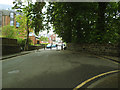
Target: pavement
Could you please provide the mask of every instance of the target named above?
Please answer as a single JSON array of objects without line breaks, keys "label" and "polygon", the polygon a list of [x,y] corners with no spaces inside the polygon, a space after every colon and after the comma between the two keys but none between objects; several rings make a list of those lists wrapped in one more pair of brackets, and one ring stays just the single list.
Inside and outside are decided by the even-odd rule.
[{"label": "pavement", "polygon": [[[9,55],[2,56],[2,59],[0,57],[0,60],[2,60],[6,59],[18,56],[28,54],[34,51],[35,51],[37,50],[33,50],[31,51],[24,51],[17,53]],[[101,55],[100,56],[96,55],[99,59],[99,57],[107,59],[120,63],[120,57],[109,56]],[[51,49],[54,50],[56,50],[56,48]],[[41,50],[45,50],[43,49],[38,49]],[[47,50],[49,50],[48,48]],[[59,50],[60,50],[60,49],[59,48]]]},{"label": "pavement", "polygon": [[0,60],[8,59],[14,57],[24,55],[28,54],[36,50],[31,50],[33,51],[23,51],[18,53],[7,55],[2,56],[2,58],[0,58]]},{"label": "pavement", "polygon": [[[24,55],[34,52],[37,52],[37,50],[33,50],[31,51],[23,51],[21,52],[8,55],[5,55],[0,58],[0,60],[8,59],[14,57]],[[40,51],[45,50],[43,49],[44,48],[40,49],[38,50]],[[52,48],[52,50],[56,50],[56,48]],[[50,50],[51,49],[44,49],[46,50]],[[60,50],[59,48],[58,50]]]},{"label": "pavement", "polygon": [[[120,83],[119,85],[120,77],[120,69],[118,66],[118,69],[119,71],[115,73],[107,74],[109,75],[104,75],[104,72],[103,75],[105,76],[100,77],[96,78],[98,79],[92,80],[81,87],[82,88],[92,88],[90,89],[94,88],[92,89],[97,88],[119,88],[120,90],[120,85],[119,87]],[[101,55],[94,55],[98,58],[110,60],[114,62],[117,62],[119,66],[120,61],[120,57],[111,56]]]},{"label": "pavement", "polygon": [[115,74],[111,74],[101,78],[94,82],[90,85],[86,88],[119,88],[120,90],[119,85],[120,74],[119,76],[120,73],[113,73]]},{"label": "pavement", "polygon": [[[120,77],[117,76],[120,76],[120,75],[117,74],[119,73],[114,73],[112,74],[106,75],[103,77],[101,77],[93,82],[86,87],[89,88],[117,88],[119,87],[118,83],[119,85],[118,81]],[[32,50],[34,51],[25,51],[18,53],[10,55],[2,56],[2,60],[3,60],[14,57],[27,54],[34,52],[37,52],[37,50]],[[116,57],[108,56],[98,56],[109,60],[111,60],[119,63],[120,58]],[[45,49],[43,49],[38,50],[41,51]]]}]

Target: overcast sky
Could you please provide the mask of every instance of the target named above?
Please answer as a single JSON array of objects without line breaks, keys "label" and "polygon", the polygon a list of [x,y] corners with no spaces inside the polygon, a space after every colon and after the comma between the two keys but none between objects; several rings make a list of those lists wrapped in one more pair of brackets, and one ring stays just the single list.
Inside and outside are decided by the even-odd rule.
[{"label": "overcast sky", "polygon": [[3,4],[12,5],[13,1],[14,0],[0,0],[0,4]]}]

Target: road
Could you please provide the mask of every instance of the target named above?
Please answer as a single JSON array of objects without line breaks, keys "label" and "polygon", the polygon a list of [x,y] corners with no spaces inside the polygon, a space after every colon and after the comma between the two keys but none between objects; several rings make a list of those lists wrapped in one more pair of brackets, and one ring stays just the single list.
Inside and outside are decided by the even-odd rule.
[{"label": "road", "polygon": [[101,59],[89,54],[74,52],[66,50],[62,51],[56,51],[55,49],[53,50],[43,50],[35,51],[29,54],[15,57],[8,59],[2,61],[2,71],[3,69],[2,76],[2,84],[3,88],[73,88],[80,84],[82,82],[96,75],[106,72],[119,69],[118,68],[118,64],[113,62],[113,61]]}]

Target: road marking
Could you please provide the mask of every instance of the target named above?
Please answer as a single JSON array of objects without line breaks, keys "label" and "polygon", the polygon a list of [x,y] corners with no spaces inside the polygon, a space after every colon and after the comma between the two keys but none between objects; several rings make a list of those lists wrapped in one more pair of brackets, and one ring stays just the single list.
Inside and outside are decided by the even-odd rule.
[{"label": "road marking", "polygon": [[7,72],[10,74],[17,73],[21,72],[18,70],[14,70],[12,71]]},{"label": "road marking", "polygon": [[111,61],[116,64],[120,64],[119,63],[112,60],[110,60],[106,58],[94,55],[97,56],[95,57],[102,59]]},{"label": "road marking", "polygon": [[[112,57],[106,56],[103,57],[110,59],[108,58],[110,58],[114,60],[119,61],[119,60]],[[116,58],[117,58],[117,57],[116,56]]]},{"label": "road marking", "polygon": [[111,71],[104,73],[100,74],[89,79],[83,82],[73,89],[74,90],[78,90],[76,89],[80,88],[89,82],[99,77],[110,74],[117,72],[119,72],[120,70],[113,70],[115,71]]}]

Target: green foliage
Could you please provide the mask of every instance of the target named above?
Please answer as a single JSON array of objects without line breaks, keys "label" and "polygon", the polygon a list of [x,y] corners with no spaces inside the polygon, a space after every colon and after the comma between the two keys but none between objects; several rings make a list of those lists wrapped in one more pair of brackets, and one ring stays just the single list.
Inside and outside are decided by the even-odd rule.
[{"label": "green foliage", "polygon": [[[23,48],[25,46],[26,40],[27,39],[23,39],[18,37],[17,40],[18,45],[22,46]],[[29,45],[32,45],[33,44],[31,40],[29,38]]]},{"label": "green foliage", "polygon": [[0,27],[0,37],[2,37],[2,27]]},{"label": "green foliage", "polygon": [[25,15],[17,15],[16,17],[16,21],[19,23],[20,27],[18,27],[19,33],[20,33],[19,36],[26,37],[27,33],[26,28],[28,27],[26,26],[27,24],[26,25],[27,19]]},{"label": "green foliage", "polygon": [[27,4],[28,5],[23,5],[23,4],[22,0],[17,0],[13,2],[14,6],[13,9],[15,9],[19,12],[25,13],[23,14],[25,15],[27,20],[26,21],[26,25],[27,29],[26,27],[27,33],[26,37],[27,36],[25,47],[25,50],[28,50],[29,40],[29,28],[34,28],[35,33],[38,34],[41,29],[43,28],[42,25],[42,9],[45,4],[44,2],[35,2],[35,4],[31,2],[33,1],[29,0],[26,0]]},{"label": "green foliage", "polygon": [[19,38],[17,38],[17,41],[18,45],[23,46],[25,46],[25,39]]},{"label": "green foliage", "polygon": [[48,42],[48,37],[41,36],[40,39],[40,41],[44,41]]},{"label": "green foliage", "polygon": [[33,28],[34,28],[36,34],[38,34],[41,29],[42,31],[43,27],[43,23],[42,25],[43,17],[42,10],[45,4],[45,2],[36,2],[34,3],[30,1],[32,0],[26,0],[26,1],[28,5],[23,5],[23,4],[22,0],[17,1],[13,2],[14,6],[13,9],[17,9],[18,13],[19,12],[25,13],[23,14],[25,15],[27,20],[24,20],[27,22],[28,19],[28,27]]},{"label": "green foliage", "polygon": [[[18,29],[20,34],[19,35],[19,36],[26,37],[27,35],[27,18],[24,14],[22,15],[18,15],[16,16],[16,20],[19,24],[21,26],[16,29]],[[29,32],[33,32],[33,28],[32,30],[30,27]]]},{"label": "green foliage", "polygon": [[118,40],[120,36],[119,29],[120,19],[119,15],[120,11],[119,12],[120,3],[110,2],[91,2],[87,3],[83,2],[75,3],[77,2],[61,2],[51,2],[48,7],[47,12],[47,22],[50,22],[53,26],[54,28],[54,32],[58,34],[63,40],[67,42],[82,43],[110,43],[108,42],[114,43],[118,43]]},{"label": "green foliage", "polygon": [[40,44],[36,44],[35,46],[42,46]]},{"label": "green foliage", "polygon": [[29,45],[33,45],[33,43],[31,39],[29,37]]},{"label": "green foliage", "polygon": [[35,4],[30,4],[30,11],[31,9],[30,14],[31,12],[30,19],[32,20],[31,27],[33,27],[36,34],[37,36],[39,32],[39,31],[43,30],[43,25],[44,27],[43,23],[43,19],[44,19],[43,15],[42,10],[45,5],[45,3],[43,2],[35,2]]},{"label": "green foliage", "polygon": [[2,30],[2,37],[10,38],[15,39],[16,38],[18,34],[17,29],[13,26],[7,25],[3,27]]}]

